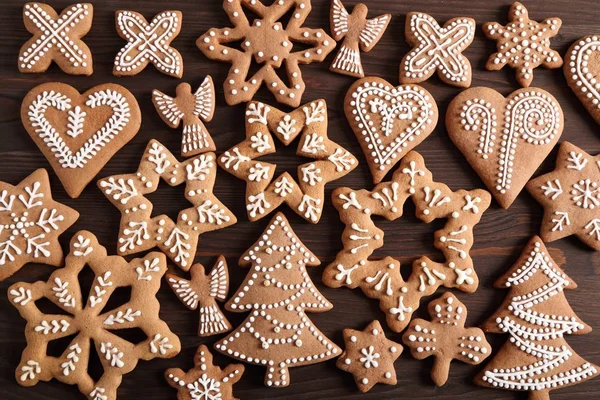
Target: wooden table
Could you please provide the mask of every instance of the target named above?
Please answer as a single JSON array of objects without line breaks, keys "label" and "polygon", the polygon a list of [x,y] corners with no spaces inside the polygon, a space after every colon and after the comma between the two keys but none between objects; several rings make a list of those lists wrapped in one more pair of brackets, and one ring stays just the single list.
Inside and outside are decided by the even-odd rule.
[{"label": "wooden table", "polygon": [[[61,72],[55,65],[45,74],[25,75],[16,70],[19,47],[30,37],[22,23],[22,1],[3,0],[0,15],[0,30],[3,40],[0,49],[0,180],[15,184],[37,168],[50,166],[22,127],[19,112],[22,98],[31,88],[44,82],[63,81],[83,91],[95,84],[117,81],[135,94],[142,109],[143,123],[139,134],[109,162],[97,177],[134,171],[148,140],[154,137],[179,155],[180,131],[167,128],[152,107],[150,94],[154,87],[171,94],[179,81],[162,74],[150,67],[133,78],[115,78],[111,73],[114,56],[124,44],[114,29],[114,11],[123,8],[139,11],[148,18],[168,8],[183,11],[183,29],[173,44],[184,56],[184,80],[196,87],[209,72],[218,89],[216,117],[208,126],[220,153],[244,138],[243,105],[230,107],[225,104],[221,87],[229,66],[207,60],[195,45],[195,40],[210,27],[230,26],[219,0],[123,1],[94,1],[94,27],[84,39],[94,53],[94,74],[90,77],[72,77]],[[292,400],[354,397],[368,399],[429,398],[434,396],[446,399],[525,399],[525,395],[476,387],[471,380],[480,367],[453,362],[449,381],[444,388],[436,388],[428,377],[432,359],[420,362],[412,359],[406,349],[396,364],[398,386],[378,385],[367,394],[359,394],[350,375],[338,370],[333,361],[290,370],[292,384],[284,389],[268,389],[263,386],[264,369],[249,365],[243,378],[234,388],[240,399],[276,398]],[[403,37],[406,12],[425,11],[441,22],[456,16],[472,16],[478,23],[476,39],[465,53],[474,67],[473,86],[491,86],[506,95],[517,88],[511,68],[489,73],[483,65],[496,46],[484,38],[479,27],[485,20],[506,23],[509,1],[421,0],[416,11],[412,1],[367,0],[371,15],[389,12],[394,18],[379,45],[363,57],[366,72],[397,84],[398,64],[408,49]],[[528,239],[539,231],[542,209],[525,191],[506,212],[494,202],[475,230],[474,262],[481,284],[476,294],[456,294],[469,308],[468,325],[478,325],[500,305],[507,292],[491,288],[493,281],[514,263]],[[321,283],[321,271],[341,248],[342,223],[328,200],[319,225],[308,224],[288,209],[284,210],[298,235],[321,260],[323,266],[311,269],[311,277],[322,292],[334,305],[334,309],[324,314],[309,314],[310,319],[331,339],[343,346],[341,331],[345,328],[361,329],[374,318],[384,320],[376,301],[369,300],[357,290],[325,288]],[[46,280],[53,267],[31,264],[0,284],[0,381],[0,398],[7,400],[28,399],[83,399],[76,387],[52,382],[25,389],[15,382],[14,372],[25,344],[23,333],[25,323],[4,294],[12,282]],[[158,295],[162,305],[161,316],[182,341],[182,351],[175,359],[141,362],[135,371],[125,376],[119,390],[119,399],[175,399],[175,391],[166,384],[162,371],[173,366],[189,369],[196,347],[203,342],[212,345],[216,338],[201,339],[196,336],[198,314],[184,308],[165,284]],[[596,309],[600,301],[600,253],[585,247],[574,237],[551,243],[553,257],[580,286],[566,295],[576,313],[595,329],[589,335],[567,337],[567,341],[583,358],[600,365],[600,311]],[[247,271],[236,266],[238,257],[256,240],[270,218],[251,224],[247,219],[244,204],[245,183],[219,170],[215,192],[240,220],[235,226],[200,237],[196,260],[210,266],[221,253],[228,259],[233,291],[241,283]],[[327,71],[334,54],[330,54],[325,63],[302,67],[307,85],[303,101],[325,98],[329,106],[329,136],[355,154],[362,165],[346,177],[327,185],[326,200],[335,187],[371,188],[370,176],[359,146],[343,115],[342,100],[353,79]],[[449,102],[460,91],[433,78],[422,85],[434,95],[442,116],[434,133],[417,148],[438,181],[448,184],[452,189],[484,187],[482,183],[449,139],[442,120]],[[600,130],[566,84],[562,70],[535,69],[534,85],[552,93],[564,109],[566,128],[562,136],[592,154],[600,153]],[[81,229],[89,229],[114,253],[120,215],[92,183],[77,200],[69,198],[50,169],[54,197],[82,213],[77,223],[60,239],[65,250],[72,234]],[[588,34],[599,33],[597,8],[595,1],[530,0],[526,5],[535,20],[558,16],[564,23],[552,46],[563,54],[574,40]],[[426,225],[417,220],[409,203],[404,217],[394,222],[379,221],[386,233],[386,243],[374,256],[395,256],[407,267],[419,255],[437,255],[431,243],[436,224]],[[186,204],[182,189],[163,186],[151,196],[156,212],[174,216]],[[552,399],[600,399],[600,378],[553,393]],[[295,155],[295,146],[284,148],[278,144],[279,153],[265,159],[278,164],[278,171],[294,172],[301,159]],[[313,0],[313,9],[306,26],[329,29],[329,0]],[[553,170],[557,149],[553,150],[536,175]],[[507,339],[504,335],[488,335],[496,349]],[[273,104],[272,95],[262,89],[256,98]],[[50,3],[59,11],[72,2],[67,0],[55,0]],[[247,315],[227,313],[236,327]],[[215,358],[220,365],[233,361],[219,355]],[[390,338],[400,342],[400,335],[387,332]],[[414,316],[425,316],[423,306]]]}]

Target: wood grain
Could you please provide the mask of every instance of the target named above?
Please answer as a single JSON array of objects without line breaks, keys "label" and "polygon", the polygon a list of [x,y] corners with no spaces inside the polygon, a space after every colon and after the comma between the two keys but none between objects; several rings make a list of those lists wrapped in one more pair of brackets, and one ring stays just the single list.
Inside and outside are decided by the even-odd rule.
[{"label": "wood grain", "polygon": [[[228,65],[208,61],[195,46],[194,41],[209,28],[229,25],[219,0],[125,0],[91,1],[95,6],[93,27],[85,39],[94,54],[94,74],[90,77],[71,77],[52,66],[46,74],[24,75],[17,71],[18,48],[30,37],[22,23],[22,1],[3,0],[0,15],[0,133],[0,180],[15,184],[37,168],[50,166],[22,127],[19,114],[21,100],[30,89],[43,82],[59,81],[71,84],[81,91],[99,83],[114,82],[124,85],[138,98],[144,118],[140,133],[109,162],[97,177],[134,171],[147,141],[155,137],[179,155],[180,131],[169,129],[154,111],[151,101],[152,88],[171,94],[179,81],[161,74],[150,66],[136,77],[118,79],[111,75],[113,58],[124,43],[114,29],[114,10],[125,8],[137,11],[149,18],[166,8],[183,11],[183,29],[173,44],[184,57],[184,80],[196,87],[210,72],[219,90],[215,119],[207,125],[220,152],[243,139],[243,105],[227,107],[221,89]],[[430,360],[418,362],[405,351],[396,364],[399,384],[393,387],[380,385],[362,396],[356,389],[351,376],[335,368],[335,361],[290,370],[292,384],[284,389],[268,389],[263,386],[263,369],[251,365],[234,390],[240,399],[274,398],[293,400],[355,397],[365,399],[431,398],[458,399],[524,399],[525,395],[480,388],[470,382],[481,366],[469,366],[457,362],[452,365],[449,382],[442,388],[435,388],[429,378]],[[425,11],[441,22],[457,16],[470,16],[479,23],[475,40],[465,53],[473,65],[473,86],[491,86],[506,95],[517,88],[512,69],[489,73],[483,67],[487,58],[494,50],[494,43],[485,39],[479,29],[485,21],[506,21],[509,1],[421,0],[416,11],[413,1],[366,0],[372,15],[390,12],[393,16],[390,26],[375,50],[363,56],[365,72],[397,83],[398,64],[408,49],[403,36],[406,12]],[[529,238],[539,230],[542,210],[524,191],[507,212],[494,203],[475,230],[474,264],[482,283],[475,294],[456,293],[469,309],[468,325],[477,325],[495,310],[507,293],[492,288],[492,282],[514,262]],[[383,317],[375,301],[369,300],[357,290],[324,288],[319,274],[341,248],[342,224],[329,201],[318,226],[310,225],[287,209],[286,213],[298,235],[324,264],[309,271],[317,286],[334,305],[332,312],[308,315],[323,332],[341,346],[343,328],[362,329],[370,320]],[[4,294],[12,282],[46,280],[52,267],[30,264],[0,286],[0,399],[83,399],[76,387],[51,382],[24,389],[15,382],[14,371],[24,347],[23,329],[25,324]],[[180,338],[184,349],[175,359],[141,362],[135,371],[125,376],[119,391],[119,399],[175,399],[175,393],[161,376],[167,367],[190,368],[195,348],[202,343],[212,344],[216,338],[200,339],[196,335],[198,313],[187,311],[164,284],[159,294],[162,306],[161,315]],[[591,251],[573,237],[549,244],[557,260],[580,287],[566,295],[575,312],[595,329],[591,334],[566,338],[575,350],[586,359],[600,365],[600,312],[596,308],[600,301],[600,253]],[[245,183],[220,170],[215,192],[241,221],[233,227],[201,236],[196,260],[211,266],[220,253],[228,258],[233,289],[238,287],[248,270],[237,267],[237,258],[251,245],[267,224],[268,217],[254,224],[247,221],[243,199]],[[327,199],[335,187],[371,188],[370,176],[358,144],[342,113],[343,98],[353,79],[328,72],[333,52],[324,63],[302,67],[307,85],[304,101],[326,98],[329,109],[329,136],[356,154],[362,164],[348,176],[327,186]],[[561,70],[535,69],[534,85],[552,93],[564,109],[566,128],[562,136],[592,154],[600,153],[600,130],[567,86]],[[76,200],[70,199],[50,170],[54,198],[78,210],[82,217],[60,240],[65,250],[71,235],[79,229],[91,229],[102,244],[115,251],[119,214],[93,184]],[[533,19],[559,16],[564,24],[552,45],[563,54],[578,37],[599,32],[596,2],[591,0],[531,0],[526,4]],[[484,186],[450,141],[441,118],[435,132],[418,147],[437,181],[444,182],[454,189]],[[436,254],[431,244],[434,227],[419,222],[407,208],[406,216],[395,222],[380,221],[386,232],[386,244],[374,256],[396,256],[406,265],[422,254]],[[152,196],[156,211],[175,215],[185,204],[181,190],[163,187]],[[600,399],[600,378],[551,394],[553,399]],[[433,78],[423,85],[434,95],[443,117],[449,102],[460,91]],[[300,161],[293,146],[267,158],[278,165],[278,171],[293,171]],[[306,25],[328,29],[328,0],[313,0],[313,10]],[[553,170],[557,148],[542,165],[536,175]],[[499,334],[487,337],[497,348],[506,338]],[[55,0],[51,3],[58,11],[70,4],[69,0]],[[272,96],[263,89],[256,98],[273,104]],[[247,315],[228,314],[233,325],[239,324]],[[222,356],[215,357],[217,363],[234,362]],[[400,340],[400,335],[388,333],[391,340]],[[422,316],[425,306],[414,316]]]}]

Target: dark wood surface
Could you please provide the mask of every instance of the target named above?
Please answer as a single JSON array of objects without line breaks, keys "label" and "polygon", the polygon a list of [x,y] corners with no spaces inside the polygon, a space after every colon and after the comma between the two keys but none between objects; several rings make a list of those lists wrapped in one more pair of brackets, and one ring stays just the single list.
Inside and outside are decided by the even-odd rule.
[{"label": "dark wood surface", "polygon": [[[148,0],[94,1],[94,21],[91,31],[84,39],[94,54],[94,74],[90,77],[72,77],[52,66],[46,74],[24,75],[17,71],[18,48],[30,37],[22,24],[22,1],[2,0],[0,15],[0,180],[15,184],[37,168],[50,166],[24,130],[19,113],[22,98],[33,87],[44,82],[58,81],[68,83],[83,91],[95,84],[115,82],[125,86],[138,98],[143,114],[142,129],[106,166],[97,177],[134,171],[148,140],[155,137],[179,155],[180,130],[169,130],[153,109],[150,94],[154,87],[171,94],[179,81],[159,73],[151,66],[135,77],[118,79],[111,74],[114,56],[124,44],[114,29],[114,11],[123,8],[137,11],[149,18],[162,10],[175,9],[183,11],[183,29],[173,44],[184,56],[184,80],[196,87],[207,73],[212,75],[219,92],[214,120],[208,126],[220,153],[243,139],[243,104],[231,108],[224,103],[221,86],[229,65],[208,61],[195,46],[195,40],[210,27],[230,26],[219,0]],[[304,102],[325,97],[329,108],[329,136],[356,154],[362,164],[348,176],[328,185],[324,214],[318,226],[307,223],[288,209],[284,210],[298,235],[323,263],[309,272],[320,290],[334,305],[334,309],[324,314],[309,314],[310,319],[331,339],[343,346],[341,331],[345,328],[361,329],[374,318],[384,321],[376,301],[370,300],[357,290],[325,288],[321,283],[321,271],[341,248],[342,225],[329,200],[334,187],[371,188],[370,175],[358,144],[343,115],[342,100],[353,79],[328,72],[333,53],[322,63],[302,67],[307,85]],[[453,362],[449,382],[442,388],[436,388],[428,377],[432,361],[415,361],[406,349],[396,364],[398,386],[378,385],[367,394],[358,392],[350,375],[335,368],[335,360],[291,370],[291,385],[283,389],[268,389],[263,386],[264,369],[249,365],[241,381],[235,385],[235,393],[240,399],[276,398],[292,400],[354,397],[366,399],[430,398],[460,399],[525,399],[523,394],[475,387],[471,379],[481,367]],[[393,0],[366,0],[372,15],[389,12],[394,16],[385,35],[372,52],[362,55],[367,75],[381,76],[396,85],[399,60],[409,50],[404,38],[405,14],[410,11],[425,11],[441,22],[456,16],[471,16],[479,24],[475,40],[465,53],[473,64],[473,86],[491,86],[506,95],[517,88],[512,69],[489,73],[483,67],[487,58],[494,50],[494,43],[484,38],[479,27],[486,21],[506,22],[509,1],[457,1],[423,0],[418,2]],[[529,238],[539,230],[542,210],[525,191],[506,212],[494,202],[475,230],[474,260],[481,286],[475,294],[456,293],[469,309],[468,325],[478,325],[499,306],[507,292],[491,288],[493,281],[514,263]],[[25,344],[23,333],[25,323],[7,299],[6,290],[13,282],[46,280],[53,267],[31,264],[0,284],[0,399],[83,399],[77,388],[53,381],[25,389],[15,382],[14,372]],[[135,371],[125,376],[119,390],[119,399],[175,399],[175,391],[166,384],[162,372],[169,367],[191,368],[194,351],[201,342],[210,345],[218,338],[199,339],[196,335],[198,313],[186,310],[164,283],[159,295],[162,306],[161,316],[182,341],[182,351],[175,359],[141,362]],[[580,287],[566,293],[573,310],[595,330],[588,335],[567,337],[568,342],[583,358],[600,365],[600,278],[600,253],[586,247],[573,237],[549,244],[555,258]],[[232,290],[238,287],[248,270],[239,268],[236,261],[264,229],[269,217],[253,224],[247,220],[243,198],[245,183],[220,170],[214,192],[239,217],[236,226],[201,236],[196,260],[210,266],[223,253],[229,262]],[[434,95],[442,116],[434,133],[417,148],[438,181],[448,184],[452,189],[484,187],[449,139],[442,120],[449,102],[460,91],[433,78],[422,85]],[[115,253],[119,214],[92,183],[77,200],[69,198],[50,169],[54,197],[82,213],[77,223],[60,239],[65,250],[72,234],[81,229],[90,229],[111,252]],[[569,140],[592,154],[600,153],[600,130],[567,86],[561,70],[536,69],[533,85],[553,93],[564,110],[566,127],[561,140]],[[562,55],[578,37],[600,32],[597,2],[590,0],[533,0],[526,3],[532,18],[560,17],[564,23],[553,45]],[[386,232],[386,244],[374,255],[398,257],[406,267],[421,254],[436,255],[432,242],[434,227],[416,220],[409,206],[404,217],[394,222],[380,221]],[[163,186],[151,196],[157,213],[165,212],[172,216],[185,205],[182,189]],[[600,399],[600,378],[552,393],[552,399]],[[295,155],[295,146],[284,148],[278,144],[279,154],[267,157],[278,164],[278,171],[293,171],[302,160]],[[328,29],[329,0],[313,0],[313,10],[306,25]],[[535,175],[553,170],[557,148],[542,165]],[[500,334],[487,336],[496,349],[507,339]],[[263,89],[256,98],[273,104],[273,97]],[[52,0],[51,5],[59,10],[70,4],[68,0]],[[236,327],[247,315],[228,313]],[[215,358],[220,365],[234,361],[220,355]],[[400,341],[401,335],[388,332],[390,339]],[[423,307],[414,316],[424,316]]]}]

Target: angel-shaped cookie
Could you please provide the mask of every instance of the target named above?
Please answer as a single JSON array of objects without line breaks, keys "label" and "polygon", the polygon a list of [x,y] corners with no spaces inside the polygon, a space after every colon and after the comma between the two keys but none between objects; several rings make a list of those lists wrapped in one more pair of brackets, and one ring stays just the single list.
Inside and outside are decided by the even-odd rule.
[{"label": "angel-shaped cookie", "polygon": [[191,280],[187,280],[171,273],[166,274],[166,278],[169,285],[182,303],[191,310],[196,310],[199,306],[200,314],[200,318],[198,336],[205,337],[222,333],[231,330],[232,326],[222,312],[217,304],[216,300],[225,301],[229,288],[229,281],[227,265],[224,256],[220,256],[209,274],[205,274],[205,268],[200,264],[193,265],[190,270],[191,276]]},{"label": "angel-shaped cookie", "polygon": [[359,49],[364,52],[370,51],[379,41],[386,29],[391,18],[391,14],[385,14],[371,19],[367,19],[368,9],[366,5],[362,3],[357,4],[353,9],[351,14],[349,14],[340,0],[331,0],[330,17],[330,28],[334,39],[338,41],[344,38],[340,49],[330,67],[331,71],[338,73],[360,78],[364,77],[364,73],[361,60]]},{"label": "angel-shaped cookie", "polygon": [[196,92],[192,94],[192,87],[187,83],[182,83],[177,86],[175,98],[171,97],[155,89],[153,93],[153,103],[158,113],[166,124],[172,128],[177,128],[183,120],[182,152],[182,156],[189,157],[202,153],[216,150],[213,140],[202,122],[210,122],[213,117],[215,106],[215,93],[214,86],[211,76],[206,77]]}]

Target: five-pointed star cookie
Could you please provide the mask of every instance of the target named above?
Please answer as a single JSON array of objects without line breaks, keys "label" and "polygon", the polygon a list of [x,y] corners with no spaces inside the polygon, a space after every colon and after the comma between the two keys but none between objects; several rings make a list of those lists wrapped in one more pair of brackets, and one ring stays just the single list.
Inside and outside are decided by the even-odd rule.
[{"label": "five-pointed star cookie", "polygon": [[483,24],[482,28],[484,33],[488,38],[496,41],[497,52],[490,56],[486,65],[487,70],[500,70],[505,64],[515,69],[517,82],[523,87],[529,87],[533,79],[533,69],[541,65],[549,69],[559,68],[563,65],[563,61],[559,53],[550,48],[550,38],[556,36],[563,22],[558,18],[554,17],[545,19],[542,23],[530,19],[526,8],[520,2],[516,2],[511,5],[509,12],[509,23],[503,26],[496,22],[488,22]]},{"label": "five-pointed star cookie", "polygon": [[169,384],[174,388],[178,390],[178,400],[236,400],[233,394],[232,387],[241,377],[245,369],[242,364],[230,364],[224,370],[213,364],[213,356],[205,345],[200,345],[197,351],[194,360],[195,367],[186,372],[178,368],[172,368],[165,371],[165,376]]},{"label": "five-pointed star cookie", "polygon": [[363,331],[359,331],[350,329],[344,329],[343,333],[345,345],[345,349],[336,364],[338,368],[352,374],[358,387],[361,392],[368,392],[376,383],[382,383],[390,385],[397,384],[394,362],[400,355],[403,349],[402,345],[387,339],[379,322],[375,320],[368,325]]},{"label": "five-pointed star cookie", "polygon": [[45,169],[38,169],[17,185],[13,186],[4,182],[0,182],[0,282],[12,275],[28,262],[37,262],[59,267],[63,261],[63,253],[57,238],[78,219],[79,215],[77,211],[53,200],[51,193],[48,175]]},{"label": "five-pointed star cookie", "polygon": [[563,142],[560,147],[555,170],[530,181],[527,185],[527,189],[532,195],[544,208],[544,214],[540,235],[546,243],[569,236],[575,235],[586,244],[596,250],[600,250],[600,155],[592,156],[576,146],[568,142]]}]

